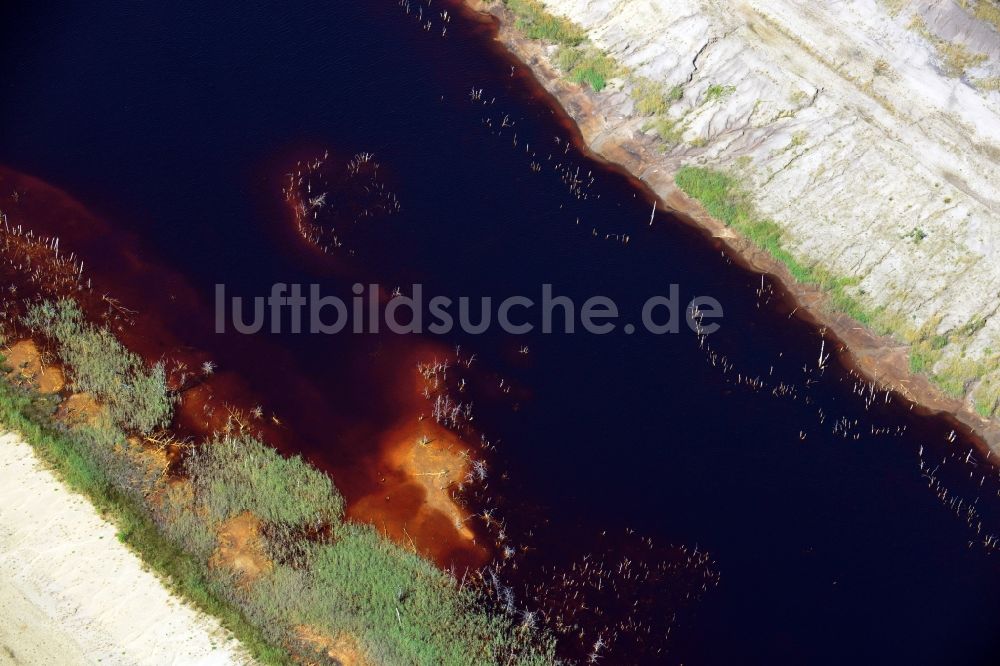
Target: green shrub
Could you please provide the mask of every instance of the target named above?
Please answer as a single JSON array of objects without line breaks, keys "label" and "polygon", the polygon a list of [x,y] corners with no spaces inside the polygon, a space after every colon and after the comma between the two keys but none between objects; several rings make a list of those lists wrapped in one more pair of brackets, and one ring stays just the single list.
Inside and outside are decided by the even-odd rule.
[{"label": "green shrub", "polygon": [[343,515],[343,499],[333,486],[329,477],[303,461],[301,457],[285,458],[253,437],[217,437],[195,450],[187,459],[185,468],[192,481],[199,508],[204,509],[213,521],[221,522],[248,511],[265,522],[285,527],[319,527],[339,522]]},{"label": "green shrub", "polygon": [[706,91],[705,96],[707,101],[719,100],[729,96],[734,93],[736,89],[735,86],[725,86],[718,84],[711,84]]},{"label": "green shrub", "polygon": [[909,356],[909,366],[912,373],[929,373],[939,356],[928,350],[923,346],[919,345],[915,345],[910,349]]},{"label": "green shrub", "polygon": [[1000,378],[995,374],[982,380],[973,393],[973,397],[976,410],[982,417],[987,418],[991,417],[995,412],[1000,402]]},{"label": "green shrub", "polygon": [[147,433],[167,425],[171,420],[174,400],[167,390],[164,366],[159,363],[147,370],[141,358],[123,347],[109,330],[88,324],[75,302],[69,299],[46,301],[31,306],[23,321],[29,328],[54,340],[60,360],[67,365],[76,390],[90,393],[107,407],[112,419],[125,430]]},{"label": "green shrub", "polygon": [[537,0],[503,0],[504,5],[513,12],[517,18],[515,26],[531,39],[541,39],[551,41],[561,45],[576,46],[583,42],[586,37],[585,31],[568,19],[555,16],[546,11],[542,3]]},{"label": "green shrub", "polygon": [[72,440],[83,456],[87,458],[101,471],[108,483],[138,502],[144,501],[145,497],[154,489],[159,477],[159,471],[144,462],[140,457],[142,450],[141,445],[128,440],[124,432],[110,425],[103,424],[98,426],[81,425],[74,428]]},{"label": "green shrub", "polygon": [[663,85],[642,77],[636,77],[631,94],[636,103],[636,109],[641,115],[650,116],[662,115],[667,112],[672,104],[680,100],[683,95],[683,88],[678,85],[667,91]]},{"label": "green shrub", "polygon": [[643,127],[644,131],[652,128],[664,143],[666,149],[672,148],[682,142],[686,127],[673,118],[661,116],[654,119]]},{"label": "green shrub", "polygon": [[564,48],[560,48],[556,54],[556,64],[561,71],[568,74],[576,68],[584,58],[584,50],[579,48],[569,47]]},{"label": "green shrub", "polygon": [[198,511],[194,503],[190,486],[183,484],[169,484],[153,507],[154,519],[161,532],[175,544],[193,556],[201,563],[206,563],[217,546],[216,525],[206,520],[206,516]]},{"label": "green shrub", "polygon": [[560,49],[556,57],[556,63],[571,81],[581,84],[587,83],[595,92],[599,92],[605,88],[608,79],[618,76],[620,69],[616,61],[612,58],[591,47],[565,47]]}]

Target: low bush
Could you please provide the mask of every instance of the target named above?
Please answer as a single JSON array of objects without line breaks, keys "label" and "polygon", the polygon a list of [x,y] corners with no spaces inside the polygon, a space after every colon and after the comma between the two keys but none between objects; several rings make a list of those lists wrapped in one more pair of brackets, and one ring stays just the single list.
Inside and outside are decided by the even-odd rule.
[{"label": "low bush", "polygon": [[716,84],[712,84],[706,89],[705,98],[710,101],[723,99],[733,94],[736,90],[735,86]]},{"label": "low bush", "polygon": [[576,46],[583,42],[586,37],[584,30],[566,18],[558,17],[546,11],[543,4],[537,0],[502,0],[504,5],[513,12],[516,17],[516,27],[531,39],[541,39],[551,41],[561,45]]},{"label": "low bush", "polygon": [[122,346],[111,332],[86,322],[76,303],[68,298],[55,301],[46,301],[32,305],[24,318],[25,326],[53,340],[60,360],[67,365],[76,390],[90,393],[107,407],[114,422],[126,430],[147,434],[168,424],[171,420],[174,400],[167,389],[164,367],[158,363],[148,370],[140,357]]},{"label": "low bush", "polygon": [[285,458],[255,438],[226,436],[213,439],[197,449],[186,459],[185,468],[192,482],[199,510],[204,510],[213,522],[222,522],[247,511],[263,521],[286,528],[318,528],[341,521],[343,514],[343,499],[333,486],[329,477],[303,461],[301,457]]},{"label": "low bush", "polygon": [[620,70],[616,61],[612,58],[591,47],[563,47],[557,55],[556,62],[559,67],[569,79],[577,83],[589,85],[595,92],[599,92],[607,86],[607,80],[618,75]]},{"label": "low bush", "polygon": [[632,96],[636,103],[637,112],[645,116],[652,116],[661,115],[667,112],[671,106],[683,97],[683,88],[678,85],[668,90],[663,85],[643,77],[636,77],[633,84]]}]

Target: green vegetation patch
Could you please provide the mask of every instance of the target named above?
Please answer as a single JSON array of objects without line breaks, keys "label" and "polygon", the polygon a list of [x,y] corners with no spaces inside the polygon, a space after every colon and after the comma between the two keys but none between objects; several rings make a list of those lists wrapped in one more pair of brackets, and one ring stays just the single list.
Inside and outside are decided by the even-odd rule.
[{"label": "green vegetation patch", "polygon": [[653,116],[665,114],[673,104],[681,100],[683,96],[683,87],[678,85],[668,89],[663,85],[644,77],[635,77],[633,81],[632,96],[636,104],[636,111],[640,114],[646,116]]},{"label": "green vegetation patch", "polygon": [[568,46],[577,46],[585,40],[586,34],[584,30],[566,18],[555,16],[547,12],[543,4],[537,0],[502,0],[503,4],[516,15],[516,27],[531,39],[545,40]]},{"label": "green vegetation patch", "polygon": [[120,540],[141,555],[144,562],[160,575],[168,588],[184,597],[197,608],[219,619],[257,660],[265,664],[292,664],[288,653],[267,640],[260,629],[247,621],[239,609],[218,595],[203,562],[168,539],[151,520],[147,506],[140,500],[115,469],[123,458],[115,456],[111,465],[106,464],[113,459],[96,447],[101,441],[65,428],[51,419],[56,405],[54,399],[14,385],[5,379],[0,381],[0,421],[5,427],[17,432],[31,444],[37,456],[57,474],[69,488],[88,497],[99,513],[118,527]]},{"label": "green vegetation patch", "polygon": [[[1000,376],[995,374],[984,378],[972,393],[975,409],[980,416],[987,418],[994,416],[1000,406]],[[993,358],[988,365],[995,368],[997,359]]]},{"label": "green vegetation patch", "polygon": [[615,60],[589,45],[580,47],[564,47],[559,50],[556,59],[557,65],[570,80],[580,84],[587,84],[597,93],[605,88],[608,80],[620,74],[621,69]]},{"label": "green vegetation patch", "polygon": [[203,507],[214,521],[221,522],[247,511],[264,521],[295,527],[319,527],[342,520],[344,503],[328,476],[304,462],[300,456],[286,458],[253,437],[217,437],[196,450],[188,457],[185,466]]},{"label": "green vegetation patch", "polygon": [[169,423],[174,401],[167,389],[164,367],[158,363],[148,370],[140,357],[124,348],[110,331],[87,323],[75,302],[66,298],[54,302],[48,301],[30,306],[23,322],[31,329],[48,337],[56,343],[59,359],[70,368],[75,390],[90,393],[107,406],[114,421],[127,430],[148,433]]},{"label": "green vegetation patch", "polygon": [[654,130],[663,143],[663,149],[666,150],[674,147],[682,142],[684,132],[686,131],[686,126],[682,123],[674,119],[667,116],[659,116],[646,123],[643,127],[643,131]]},{"label": "green vegetation patch", "polygon": [[313,545],[307,570],[281,566],[272,577],[257,582],[248,594],[256,600],[255,607],[269,610],[277,618],[290,618],[333,635],[344,632],[356,637],[368,657],[376,663],[453,664],[552,664],[552,654],[529,647],[538,641],[534,627],[511,621],[507,615],[481,613],[479,596],[467,588],[459,589],[452,578],[415,554],[398,549],[368,526],[346,523],[340,526],[332,543]]},{"label": "green vegetation patch", "polygon": [[735,86],[730,85],[712,84],[706,89],[705,95],[707,100],[711,101],[723,99],[733,94],[736,90]]},{"label": "green vegetation patch", "polygon": [[[555,662],[553,637],[516,613],[512,598],[501,606],[470,585],[464,585],[415,553],[398,546],[367,526],[344,521],[344,501],[328,477],[298,457],[286,458],[253,436],[232,433],[211,438],[190,452],[182,465],[190,482],[168,482],[139,444],[129,442],[125,431],[165,425],[171,421],[173,401],[167,398],[161,374],[146,370],[138,356],[123,347],[108,330],[87,323],[73,300],[32,305],[25,321],[56,344],[56,354],[67,364],[78,388],[86,387],[113,408],[109,418],[95,426],[68,428],[52,419],[60,397],[44,396],[0,379],[0,422],[21,434],[73,489],[86,494],[104,515],[118,525],[120,540],[136,550],[177,592],[220,619],[260,661],[270,664],[290,663],[289,650],[306,651],[319,663],[333,663],[329,655],[308,644],[299,633],[303,625],[334,641],[346,636],[364,659],[376,663],[435,664],[546,664]],[[248,511],[260,521],[263,550],[273,566],[249,582],[229,570],[210,565],[222,523]],[[146,381],[148,395],[135,390]],[[127,399],[136,399],[139,407],[128,408]]]},{"label": "green vegetation patch", "polygon": [[277,642],[292,640],[296,626],[306,625],[330,636],[350,635],[367,657],[376,663],[450,664],[481,663],[551,664],[554,646],[549,638],[504,612],[487,612],[480,594],[460,584],[423,558],[388,541],[369,526],[342,521],[342,498],[325,476],[298,458],[287,459],[252,437],[220,437],[207,444],[186,462],[194,485],[193,513],[206,516],[212,526],[248,510],[263,521],[265,549],[275,561],[274,569],[248,586],[225,585],[226,598]]}]

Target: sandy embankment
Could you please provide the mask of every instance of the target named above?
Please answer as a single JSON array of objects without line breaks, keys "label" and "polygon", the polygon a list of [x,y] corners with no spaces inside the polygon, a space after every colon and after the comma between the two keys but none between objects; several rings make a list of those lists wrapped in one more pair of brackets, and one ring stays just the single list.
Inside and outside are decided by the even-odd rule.
[{"label": "sandy embankment", "polygon": [[0,435],[0,664],[240,664],[252,662],[239,643],[212,618],[190,607],[171,594],[154,574],[145,570],[139,558],[116,539],[116,527],[100,517],[87,499],[70,491],[39,462],[30,446],[11,433]]}]

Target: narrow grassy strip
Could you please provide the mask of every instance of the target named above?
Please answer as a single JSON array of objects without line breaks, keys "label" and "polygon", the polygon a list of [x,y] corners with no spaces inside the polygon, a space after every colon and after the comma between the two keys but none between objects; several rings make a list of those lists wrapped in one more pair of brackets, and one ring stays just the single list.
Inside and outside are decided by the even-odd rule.
[{"label": "narrow grassy strip", "polygon": [[743,190],[735,178],[724,172],[700,167],[684,166],[679,169],[675,177],[675,182],[685,193],[701,202],[711,216],[740,231],[756,245],[784,264],[796,281],[817,286],[827,292],[834,307],[867,326],[882,328],[883,322],[880,309],[869,309],[847,292],[847,288],[858,285],[858,279],[836,276],[817,264],[804,264],[794,257],[784,246],[784,231],[771,220],[762,219],[756,211],[749,194]]},{"label": "narrow grassy strip", "polygon": [[784,231],[771,220],[762,219],[754,207],[750,196],[733,176],[722,171],[686,165],[677,171],[674,182],[687,194],[702,203],[711,216],[740,231],[756,245],[784,264],[796,281],[817,286],[828,294],[832,307],[882,335],[893,335],[909,344],[909,370],[926,376],[949,397],[961,398],[968,393],[972,384],[979,382],[972,393],[976,411],[984,418],[993,415],[1000,405],[1000,378],[990,374],[990,368],[995,367],[997,354],[990,354],[988,361],[975,361],[960,354],[945,358],[945,347],[965,344],[985,325],[985,319],[978,317],[964,325],[944,334],[937,333],[940,321],[934,319],[917,330],[911,330],[901,318],[892,316],[883,306],[872,308],[863,304],[847,290],[858,285],[859,279],[836,276],[817,264],[806,265],[795,258],[783,245]]},{"label": "narrow grassy strip", "polygon": [[101,515],[117,526],[119,539],[137,553],[148,566],[160,576],[169,589],[183,597],[198,609],[217,618],[256,659],[265,664],[293,664],[288,652],[265,639],[262,632],[250,623],[238,609],[218,596],[199,562],[160,534],[144,507],[131,497],[115,488],[103,470],[82,453],[73,435],[50,418],[55,404],[51,399],[13,385],[5,378],[0,383],[0,422],[4,427],[20,434],[33,448],[37,456],[71,489],[87,497]]},{"label": "narrow grassy strip", "polygon": [[[149,395],[167,395],[162,377],[149,373],[141,359],[122,346],[107,329],[87,323],[73,300],[33,303],[24,322],[56,344],[56,354],[68,364],[76,385],[98,391],[106,401],[118,401],[120,408],[94,426],[65,427],[52,419],[59,397],[37,395],[3,381],[0,416],[8,427],[22,432],[75,488],[92,497],[96,505],[119,525],[121,537],[199,607],[220,617],[263,662],[284,663],[289,657],[284,647],[328,664],[334,660],[307,635],[352,642],[357,653],[377,663],[437,664],[549,664],[555,660],[552,636],[519,618],[510,589],[506,591],[502,607],[369,527],[344,521],[344,500],[328,477],[298,456],[286,458],[265,443],[245,433],[228,431],[205,440],[184,459],[185,480],[167,484],[140,445],[131,443],[128,434],[135,434],[148,419],[137,419],[129,401],[137,377],[149,377]],[[260,525],[260,545],[268,562],[252,575],[213,561],[226,521],[249,516]],[[170,399],[156,419],[169,421],[174,402]],[[150,399],[155,412],[165,403]]]}]

